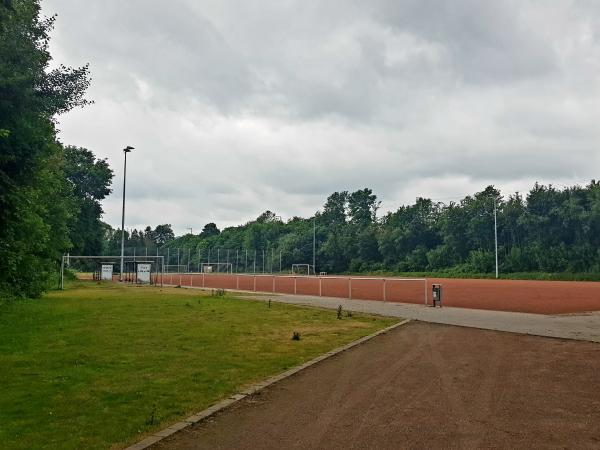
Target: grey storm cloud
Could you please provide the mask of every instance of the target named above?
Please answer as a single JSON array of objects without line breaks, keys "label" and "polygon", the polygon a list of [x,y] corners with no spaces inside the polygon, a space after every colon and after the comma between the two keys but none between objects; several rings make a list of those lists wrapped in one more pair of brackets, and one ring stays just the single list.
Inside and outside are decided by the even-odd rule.
[{"label": "grey storm cloud", "polygon": [[106,221],[119,224],[122,155],[119,150],[126,145],[136,146],[128,171],[129,225],[134,226],[171,222],[179,232],[214,221],[222,226],[244,223],[269,208],[286,217],[314,213],[332,191],[372,187],[388,208],[395,208],[419,195],[436,198],[461,197],[493,184],[504,190],[527,190],[535,181],[568,184],[598,178],[598,131],[594,121],[600,111],[600,6],[594,1],[540,0],[483,2],[475,0],[282,1],[174,1],[166,3],[149,0],[86,2],[71,0],[44,0],[43,13],[59,15],[51,46],[55,62],[77,66],[89,62],[93,78],[89,95],[97,103],[59,118],[62,141],[92,149],[99,157],[108,157],[116,173],[113,195],[105,201]]}]

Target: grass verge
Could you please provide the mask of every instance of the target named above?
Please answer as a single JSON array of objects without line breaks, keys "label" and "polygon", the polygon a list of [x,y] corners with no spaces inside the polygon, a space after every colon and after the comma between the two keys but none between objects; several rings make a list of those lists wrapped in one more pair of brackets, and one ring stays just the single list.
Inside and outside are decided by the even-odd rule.
[{"label": "grass verge", "polygon": [[[41,299],[11,302],[0,307],[0,377],[3,385],[0,394],[0,441],[4,449],[21,449],[120,448],[191,413],[196,412],[252,383],[285,370],[332,349],[392,324],[399,320],[356,314],[338,321],[335,311],[330,311],[257,301],[239,300],[229,296],[214,298],[201,291],[171,288],[126,287],[110,283],[73,282],[66,291],[50,293]],[[294,330],[300,333],[300,341],[292,340]]]}]

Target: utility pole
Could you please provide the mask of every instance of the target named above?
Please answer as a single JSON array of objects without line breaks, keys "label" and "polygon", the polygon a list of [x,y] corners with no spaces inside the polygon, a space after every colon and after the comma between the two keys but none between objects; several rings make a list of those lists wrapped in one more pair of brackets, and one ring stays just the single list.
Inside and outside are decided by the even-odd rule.
[{"label": "utility pole", "polygon": [[125,232],[124,228],[125,208],[126,179],[126,165],[127,153],[131,152],[135,148],[128,146],[123,150],[124,154],[124,171],[123,192],[122,215],[122,225],[121,229],[122,233],[121,246],[120,274],[120,281],[122,281],[123,270],[124,266],[124,248]]}]

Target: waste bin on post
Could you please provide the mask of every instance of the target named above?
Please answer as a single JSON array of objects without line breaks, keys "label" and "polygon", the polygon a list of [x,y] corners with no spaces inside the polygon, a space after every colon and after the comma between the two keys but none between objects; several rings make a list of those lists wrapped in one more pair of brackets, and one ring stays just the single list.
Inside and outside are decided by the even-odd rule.
[{"label": "waste bin on post", "polygon": [[437,306],[442,307],[442,285],[440,284],[432,284],[432,293],[433,307]]}]

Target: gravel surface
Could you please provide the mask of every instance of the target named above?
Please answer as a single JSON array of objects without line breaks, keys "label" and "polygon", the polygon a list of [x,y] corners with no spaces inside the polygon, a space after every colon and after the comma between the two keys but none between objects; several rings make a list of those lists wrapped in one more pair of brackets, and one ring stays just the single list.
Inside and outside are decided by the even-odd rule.
[{"label": "gravel surface", "polygon": [[427,322],[472,327],[492,330],[505,331],[542,336],[600,342],[600,312],[559,315],[547,315],[511,312],[448,307],[438,308],[427,307],[419,305],[361,300],[352,300],[311,296],[271,294],[261,295],[253,294],[247,298],[266,300],[270,298],[275,301],[310,306],[314,306],[335,309],[341,304],[344,309],[360,312],[413,319]]},{"label": "gravel surface", "polygon": [[287,448],[320,449],[414,448],[418,449],[447,448],[466,449],[487,448],[518,449],[571,448],[600,449],[600,394],[597,378],[600,368],[600,344],[556,339],[418,322],[413,322],[309,368],[238,403],[230,409],[172,436],[154,447],[162,449],[276,449]]}]

